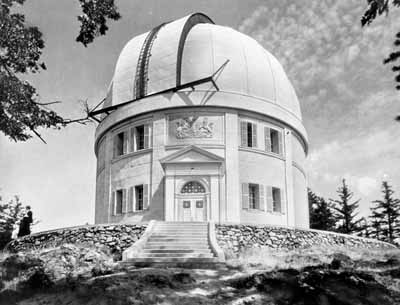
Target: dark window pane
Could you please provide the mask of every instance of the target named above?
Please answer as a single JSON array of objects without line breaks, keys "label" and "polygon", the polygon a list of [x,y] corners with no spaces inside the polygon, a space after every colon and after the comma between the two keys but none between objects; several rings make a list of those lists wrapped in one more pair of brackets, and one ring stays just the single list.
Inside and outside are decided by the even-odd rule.
[{"label": "dark window pane", "polygon": [[140,125],[142,126],[138,126],[135,128],[136,134],[136,150],[140,150],[145,148],[144,145],[144,125]]},{"label": "dark window pane", "polygon": [[116,214],[122,214],[122,210],[123,196],[123,191],[121,190],[117,190],[116,193]]},{"label": "dark window pane", "polygon": [[271,151],[278,154],[280,153],[279,150],[279,137],[278,133],[279,133],[277,130],[271,129],[270,133],[271,135]]},{"label": "dark window pane", "polygon": [[115,146],[116,144],[115,151],[115,156],[118,156],[123,155],[124,136],[124,134],[123,132],[116,135]]},{"label": "dark window pane", "polygon": [[143,196],[144,194],[143,189],[143,185],[137,185],[139,186],[135,186],[136,208],[137,211],[139,211],[143,210]]}]

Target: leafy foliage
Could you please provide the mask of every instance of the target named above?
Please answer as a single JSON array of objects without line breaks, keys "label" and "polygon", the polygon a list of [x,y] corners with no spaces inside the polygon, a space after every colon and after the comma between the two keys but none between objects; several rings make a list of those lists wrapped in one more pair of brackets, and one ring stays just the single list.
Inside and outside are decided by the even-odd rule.
[{"label": "leafy foliage", "polygon": [[118,20],[121,16],[117,10],[117,8],[115,5],[114,0],[79,0],[82,10],[83,14],[78,16],[78,20],[81,24],[80,32],[76,40],[86,46],[90,43],[97,37],[105,34],[108,29],[107,23],[107,19]]},{"label": "leafy foliage", "polygon": [[[368,6],[361,19],[362,26],[370,25],[377,17],[383,14],[388,15],[390,7],[390,2],[393,7],[400,7],[400,0],[391,0],[393,1],[385,0],[367,0]],[[400,32],[398,32],[395,39],[394,44],[396,50],[389,54],[388,57],[383,60],[383,64],[393,63],[397,61],[400,57]],[[400,83],[400,65],[392,65],[392,71],[396,73],[395,79],[396,83]],[[400,85],[397,85],[395,89],[400,90]],[[400,116],[396,116],[396,120],[400,121]]]},{"label": "leafy foliage", "polygon": [[[45,46],[41,31],[35,26],[26,26],[24,14],[12,13],[13,5],[18,4],[23,5],[26,0],[1,0],[0,20],[0,131],[14,141],[25,141],[31,138],[33,133],[44,141],[37,130],[41,128],[54,128],[59,129],[71,123],[78,123],[85,124],[89,122],[88,113],[88,106],[85,107],[86,117],[78,119],[65,119],[46,106],[60,102],[40,103],[36,89],[28,82],[22,79],[23,74],[36,73],[46,69],[45,63],[40,61],[42,51]],[[86,46],[99,36],[105,34],[108,28],[106,19],[118,20],[120,16],[113,0],[79,0],[83,14],[77,17],[81,25],[79,34],[76,40]]]},{"label": "leafy foliage", "polygon": [[374,224],[375,233],[380,240],[382,236],[385,241],[391,242],[395,239],[397,234],[400,230],[400,200],[393,197],[394,192],[390,186],[387,181],[383,181],[382,186],[383,200],[376,200],[372,202],[377,205],[371,209],[372,213],[371,219],[372,217]]},{"label": "leafy foliage", "polygon": [[310,217],[310,227],[314,229],[330,231],[334,231],[336,222],[332,209],[331,204],[322,197],[318,196],[308,188],[308,197]]},{"label": "leafy foliage", "polygon": [[0,13],[0,31],[2,34],[0,37],[0,130],[6,135],[15,141],[24,141],[32,137],[27,131],[32,131],[37,134],[36,128],[45,127],[58,126],[63,123],[63,119],[53,111],[42,108],[37,101],[37,96],[35,88],[26,81],[21,80],[16,76],[28,72],[34,73],[46,68],[45,64],[39,61],[44,45],[42,34],[37,27],[25,26],[25,17],[21,14],[11,13],[10,9],[14,1],[23,4],[23,1],[2,0],[2,9]]},{"label": "leafy foliage", "polygon": [[15,196],[14,200],[12,200],[7,203],[1,203],[2,199],[0,196],[0,249],[3,249],[6,244],[11,241],[13,231],[17,222],[22,218],[23,210],[22,204],[18,196]]},{"label": "leafy foliage", "polygon": [[359,204],[360,199],[353,202],[351,202],[354,194],[350,190],[344,178],[341,185],[337,190],[338,195],[340,199],[332,200],[331,198],[331,202],[335,211],[335,216],[337,224],[337,232],[348,234],[355,233],[361,230],[362,228],[360,224],[362,219],[355,220],[358,214],[356,211],[359,207],[358,202]]}]

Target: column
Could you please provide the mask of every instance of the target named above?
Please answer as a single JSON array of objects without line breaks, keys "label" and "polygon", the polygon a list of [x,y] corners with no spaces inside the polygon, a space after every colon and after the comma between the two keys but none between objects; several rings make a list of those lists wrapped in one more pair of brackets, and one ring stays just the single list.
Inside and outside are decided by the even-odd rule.
[{"label": "column", "polygon": [[166,216],[164,212],[165,211],[164,202],[164,198],[165,194],[164,189],[164,171],[162,166],[159,161],[159,160],[165,156],[165,139],[166,121],[164,113],[157,113],[153,115],[152,133],[152,137],[151,141],[152,145],[151,183],[150,193],[151,195],[150,207],[152,219],[164,220]]},{"label": "column", "polygon": [[292,133],[289,129],[284,129],[285,155],[285,169],[286,191],[286,200],[287,208],[286,206],[287,218],[287,226],[295,226],[295,208],[293,182],[294,184],[293,177],[293,168],[292,164],[293,160],[292,155]]},{"label": "column", "polygon": [[219,222],[219,176],[213,174],[210,178],[210,215],[209,219],[214,222]]},{"label": "column", "polygon": [[165,179],[165,192],[164,205],[164,209],[165,221],[174,221],[175,219],[174,210],[175,212],[175,196],[174,177],[172,176],[166,176]]},{"label": "column", "polygon": [[225,217],[221,217],[221,219],[229,222],[240,222],[240,196],[239,173],[239,134],[238,113],[233,111],[231,112],[227,112],[225,116],[225,174],[226,178],[225,199]]}]

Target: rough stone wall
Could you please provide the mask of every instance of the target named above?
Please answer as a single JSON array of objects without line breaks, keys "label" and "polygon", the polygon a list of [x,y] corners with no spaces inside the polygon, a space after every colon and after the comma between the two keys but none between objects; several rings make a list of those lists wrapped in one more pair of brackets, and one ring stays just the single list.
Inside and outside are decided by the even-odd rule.
[{"label": "rough stone wall", "polygon": [[236,254],[246,248],[268,247],[274,249],[281,249],[288,250],[298,248],[307,248],[313,246],[339,246],[355,248],[392,248],[396,247],[390,244],[372,239],[363,238],[347,235],[307,229],[299,229],[269,226],[241,225],[216,225],[216,236],[218,244],[226,254]]},{"label": "rough stone wall", "polygon": [[108,247],[111,251],[120,253],[139,239],[146,228],[147,224],[108,224],[104,225],[96,225],[77,227],[66,228],[42,232],[23,237],[12,241],[6,248],[12,252],[33,249],[45,248],[57,246],[65,243],[84,244],[92,244],[98,246],[102,245]]}]

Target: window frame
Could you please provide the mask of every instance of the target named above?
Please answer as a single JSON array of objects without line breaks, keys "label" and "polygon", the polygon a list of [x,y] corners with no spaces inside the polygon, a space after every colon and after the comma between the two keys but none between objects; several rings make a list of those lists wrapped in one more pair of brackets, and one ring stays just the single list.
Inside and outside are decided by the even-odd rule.
[{"label": "window frame", "polygon": [[[147,150],[152,148],[152,121],[146,121],[138,123],[127,125],[118,129],[114,131],[113,140],[113,159],[117,159],[126,155]],[[136,136],[138,128],[142,128],[142,132],[140,137]],[[119,145],[117,150],[116,145]],[[147,142],[146,139],[146,133],[147,135]],[[147,128],[147,133],[145,132]]]},{"label": "window frame", "polygon": [[260,210],[260,189],[259,191],[260,186],[259,184],[251,183],[250,182],[248,186],[249,206],[249,210]]},{"label": "window frame", "polygon": [[115,215],[122,215],[123,213],[123,209],[124,193],[123,189],[117,189],[115,192]]},{"label": "window frame", "polygon": [[134,205],[135,203],[135,207],[134,211],[144,211],[144,185],[142,184],[138,185],[136,185],[134,186],[135,200]]},{"label": "window frame", "polygon": [[[282,213],[282,191],[280,188],[276,187],[272,187],[272,212],[275,213]],[[279,209],[276,208],[279,207]]]},{"label": "window frame", "polygon": [[[239,130],[240,128],[239,136],[240,140],[239,142],[241,147],[249,148],[254,149],[258,149],[258,124],[260,124],[256,121],[251,120],[247,119],[240,119],[239,122]],[[246,143],[242,143],[244,142],[243,135],[242,124],[246,124]]]}]

